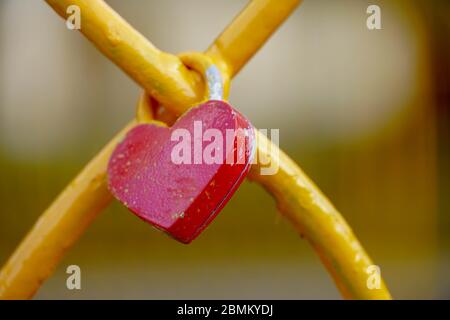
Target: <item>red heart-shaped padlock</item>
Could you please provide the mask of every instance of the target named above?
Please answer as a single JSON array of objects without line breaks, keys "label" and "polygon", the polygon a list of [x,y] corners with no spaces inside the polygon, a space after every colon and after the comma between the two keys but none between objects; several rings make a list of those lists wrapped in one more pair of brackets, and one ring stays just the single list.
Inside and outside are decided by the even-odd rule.
[{"label": "red heart-shaped padlock", "polygon": [[140,218],[165,231],[183,243],[189,243],[208,225],[228,201],[248,172],[255,149],[255,140],[253,128],[249,121],[224,101],[212,100],[193,108],[177,120],[171,128],[156,124],[144,124],[134,127],[114,151],[108,166],[108,183],[111,193]]}]

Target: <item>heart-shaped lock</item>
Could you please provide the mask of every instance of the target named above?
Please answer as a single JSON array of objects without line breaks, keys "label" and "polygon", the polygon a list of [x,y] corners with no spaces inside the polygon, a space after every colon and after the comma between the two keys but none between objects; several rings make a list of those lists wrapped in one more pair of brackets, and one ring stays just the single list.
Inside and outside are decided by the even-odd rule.
[{"label": "heart-shaped lock", "polygon": [[[250,122],[226,102],[219,100],[211,100],[191,109],[179,118],[171,128],[157,123],[142,124],[133,128],[113,152],[108,165],[108,186],[113,195],[140,218],[163,230],[183,243],[189,243],[209,224],[225,205],[248,173],[255,150],[255,138],[253,128]],[[211,72],[212,64],[206,73],[210,95],[212,91],[223,90],[217,86],[218,70]]]}]

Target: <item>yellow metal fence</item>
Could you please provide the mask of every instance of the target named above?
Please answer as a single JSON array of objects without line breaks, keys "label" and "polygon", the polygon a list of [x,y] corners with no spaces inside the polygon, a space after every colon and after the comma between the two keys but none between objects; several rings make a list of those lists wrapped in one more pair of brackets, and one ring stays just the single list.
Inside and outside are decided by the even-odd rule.
[{"label": "yellow metal fence", "polygon": [[[258,153],[278,163],[280,170],[275,175],[260,175],[260,164],[252,165],[249,178],[259,183],[275,198],[278,208],[299,233],[310,243],[332,276],[343,297],[353,299],[391,299],[383,280],[379,289],[368,289],[367,282],[372,262],[341,215],[297,164],[268,140],[263,134],[258,133]],[[106,167],[113,148],[140,119],[133,120],[102,149],[54,201],[42,215],[0,272],[0,299],[20,299],[31,298],[43,282],[49,277],[64,254],[77,240],[95,218],[113,200],[106,186]],[[186,66],[177,56],[160,51],[123,19],[102,0],[45,0],[63,18],[67,18],[66,9],[72,5],[77,5],[82,11],[82,33],[106,56],[138,83],[146,91],[138,101],[139,111],[149,106],[149,96],[173,116],[179,116],[190,107],[203,101],[205,87],[200,75]],[[226,79],[231,79],[300,3],[300,0],[252,0],[205,52],[217,65]]]}]

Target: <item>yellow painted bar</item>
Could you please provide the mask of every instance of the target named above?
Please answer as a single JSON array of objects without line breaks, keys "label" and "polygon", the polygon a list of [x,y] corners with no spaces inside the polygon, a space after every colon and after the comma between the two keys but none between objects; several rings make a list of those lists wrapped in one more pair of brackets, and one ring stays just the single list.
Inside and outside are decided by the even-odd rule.
[{"label": "yellow painted bar", "polygon": [[124,137],[126,132],[135,124],[131,122],[103,148],[54,201],[38,220],[3,268],[0,274],[0,299],[26,299],[31,298],[43,282],[49,277],[67,249],[71,247],[90,224],[100,211],[107,206],[113,198],[106,187],[106,169],[108,160],[116,144]]},{"label": "yellow painted bar", "polygon": [[[76,240],[96,215],[111,200],[104,181],[107,160],[114,146],[126,130],[117,135],[62,193],[42,216],[0,272],[0,299],[15,298],[19,299],[31,297],[41,284],[51,273],[65,252]],[[296,229],[308,239],[332,275],[344,297],[358,299],[390,299],[389,293],[384,285],[379,289],[369,290],[366,285],[368,275],[366,269],[372,263],[352,233],[345,221],[328,200],[287,155],[280,153],[280,171],[274,176],[263,176],[258,173],[259,165],[255,165],[251,172],[252,179],[260,183],[275,196],[279,207]],[[179,114],[203,98],[204,85],[197,73],[187,69],[177,57],[160,52],[101,0],[46,0],[61,16],[65,17],[65,8],[74,3],[82,9],[82,31],[103,53],[120,67],[157,100],[175,114]],[[231,78],[262,44],[275,29],[300,1],[254,0],[222,34],[210,48],[208,52],[224,73]],[[278,149],[258,134],[258,151],[269,157]],[[262,32],[261,36],[249,37],[254,33]]]},{"label": "yellow painted bar", "polygon": [[41,216],[2,269],[0,273],[0,299],[30,299],[41,285],[52,273],[57,264],[64,254],[78,239],[95,218],[113,199],[107,187],[106,178],[107,163],[115,147],[125,136],[128,131],[138,123],[148,122],[153,118],[150,100],[146,94],[142,94],[137,105],[137,119],[129,122],[85,167],[77,176],[53,202],[50,206]]},{"label": "yellow painted bar", "polygon": [[[345,220],[328,199],[320,190],[298,166],[295,162],[276,146],[269,141],[265,135],[257,131],[258,157],[264,160],[252,165],[249,178],[259,183],[276,199],[279,211],[291,222],[299,234],[309,241],[332,276],[341,294],[348,299],[392,299],[382,279],[380,279],[380,288],[370,290],[367,285],[368,275],[368,267],[374,265],[360,244]],[[274,167],[280,167],[275,175],[260,175],[261,169],[265,166],[260,163],[269,163]]]},{"label": "yellow painted bar", "polygon": [[301,2],[301,0],[284,0],[280,1],[268,0],[255,0],[249,2],[248,6],[242,11],[214,42],[208,49],[206,53],[219,61],[222,61],[228,69],[228,73],[233,78],[245,64],[267,40],[273,33],[288,17]]},{"label": "yellow painted bar", "polygon": [[177,57],[159,50],[137,31],[133,28],[107,4],[101,0],[45,0],[64,19],[69,15],[65,12],[69,6],[74,5],[80,7],[81,17],[81,32],[103,53],[163,105],[170,105],[172,111],[179,115],[185,107],[195,104],[200,98],[199,93],[203,92],[203,82],[198,74],[187,69]]}]

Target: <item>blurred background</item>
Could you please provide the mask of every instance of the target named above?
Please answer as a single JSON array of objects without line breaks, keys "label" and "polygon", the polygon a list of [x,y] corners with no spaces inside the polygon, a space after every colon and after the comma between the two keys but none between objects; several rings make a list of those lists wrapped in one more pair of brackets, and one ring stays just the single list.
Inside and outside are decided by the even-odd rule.
[{"label": "blurred background", "polygon": [[[343,214],[381,271],[394,298],[450,298],[450,169],[450,95],[450,2],[445,0],[425,1],[306,0],[232,82],[230,99],[233,105],[249,117],[257,128],[279,128],[281,146],[312,178]],[[85,164],[133,115],[140,88],[102,55],[78,32],[68,30],[64,23],[43,0],[0,0],[0,202],[0,266],[5,261],[42,212]],[[227,206],[206,231],[189,246],[178,243],[141,221],[116,202],[101,215],[63,260],[55,273],[38,292],[36,299],[124,298],[147,299],[184,298],[289,298],[340,298],[331,279],[306,241],[302,240],[277,211],[274,201],[259,185],[245,182]],[[175,53],[188,50],[204,50],[248,1],[192,0],[187,1],[109,0],[109,4],[160,49]],[[82,291],[66,290],[66,266],[78,264],[82,272]],[[381,7],[382,30],[368,30],[366,9],[372,3]]]}]

